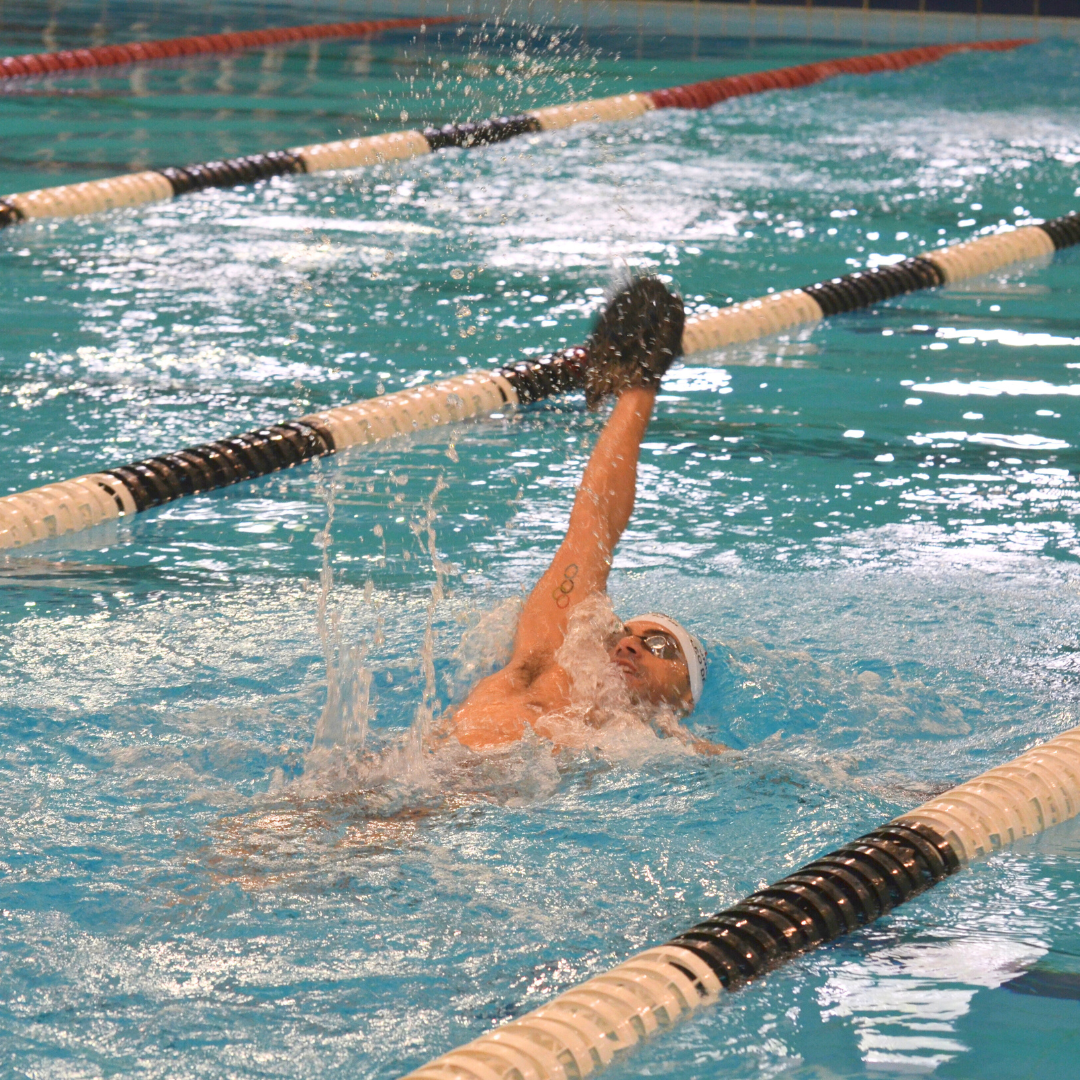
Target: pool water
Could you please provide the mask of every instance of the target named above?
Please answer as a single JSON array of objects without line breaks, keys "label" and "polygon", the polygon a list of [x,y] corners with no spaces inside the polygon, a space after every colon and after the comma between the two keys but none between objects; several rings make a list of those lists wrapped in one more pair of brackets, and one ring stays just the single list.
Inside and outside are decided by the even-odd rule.
[{"label": "pool water", "polygon": [[[643,457],[638,506],[611,579],[617,609],[677,612],[710,643],[713,671],[691,728],[735,750],[707,760],[647,733],[555,756],[538,740],[481,760],[420,754],[415,733],[504,652],[519,600],[557,544],[598,420],[575,398],[341,455],[3,557],[0,1026],[11,1076],[396,1077],[945,789],[1078,722],[1078,253],[1055,257],[723,352],[691,356],[668,376]],[[703,113],[667,112],[349,174],[304,176],[86,219],[15,227],[0,234],[0,420],[9,492],[584,338],[606,288],[628,268],[667,275],[695,310],[794,286],[1009,223],[1060,215],[1080,203],[1080,48],[1050,41],[1009,54],[956,56],[934,66],[734,100]],[[1080,827],[1066,826],[979,863],[866,930],[766,977],[618,1065],[612,1076],[849,1078],[931,1073],[942,1078],[1071,1076],[1078,1048]],[[859,51],[833,42],[625,39],[492,27],[212,59],[11,87],[1,94],[4,191],[379,130],[511,109]],[[98,9],[71,5],[59,43],[89,41]],[[152,32],[185,33],[206,8],[178,5]],[[42,35],[31,8],[5,51],[29,50]],[[214,29],[262,24],[223,4]]]}]

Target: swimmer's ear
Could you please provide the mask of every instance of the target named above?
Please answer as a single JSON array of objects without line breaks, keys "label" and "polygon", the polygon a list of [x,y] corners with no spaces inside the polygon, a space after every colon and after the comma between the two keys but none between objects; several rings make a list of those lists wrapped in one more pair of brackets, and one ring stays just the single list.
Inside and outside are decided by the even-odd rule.
[{"label": "swimmer's ear", "polygon": [[681,345],[685,319],[682,299],[671,291],[656,277],[647,276],[635,279],[613,297],[600,314],[587,344],[589,360],[586,376],[586,400],[590,409],[595,409],[603,398],[631,386],[658,386],[663,375],[683,349]]}]

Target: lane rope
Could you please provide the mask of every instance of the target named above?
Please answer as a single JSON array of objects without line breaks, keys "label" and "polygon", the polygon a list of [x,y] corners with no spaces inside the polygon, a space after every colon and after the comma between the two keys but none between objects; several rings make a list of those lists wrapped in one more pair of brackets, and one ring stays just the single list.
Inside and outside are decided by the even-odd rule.
[{"label": "lane rope", "polygon": [[422,28],[428,25],[463,22],[463,18],[454,16],[427,17],[320,24],[154,40],[6,57],[0,58],[0,81],[46,76],[123,65],[217,53],[228,53],[315,40],[368,37],[388,30]]},{"label": "lane rope", "polygon": [[727,99],[779,89],[796,89],[843,75],[895,71],[936,61],[959,52],[1012,50],[1036,39],[1003,40],[932,46],[833,60],[716,79],[663,89],[545,107],[517,115],[329,142],[180,167],[172,167],[7,195],[0,199],[0,228],[42,217],[69,217],[167,200],[186,193],[214,187],[232,187],[282,175],[371,166],[389,161],[408,159],[451,148],[469,148],[499,143],[525,134],[564,129],[580,123],[626,121],[658,108],[705,109]]},{"label": "lane rope", "polygon": [[[187,495],[198,494],[289,468],[318,456],[534,402],[584,386],[589,359],[586,349],[574,347],[534,360],[520,360],[498,369],[477,371],[435,383],[321,411],[290,421],[0,498],[0,550],[20,547],[155,507]],[[862,308],[920,289],[945,285],[1080,244],[1080,216],[1075,212],[1039,225],[1025,226],[939,248],[891,266],[862,270],[805,287],[772,294],[686,319],[682,342],[683,354],[719,349]]]},{"label": "lane rope", "polygon": [[572,1080],[592,1075],[654,1034],[692,1016],[699,1008],[794,958],[866,925],[979,858],[1076,816],[1080,808],[1080,726],[986,772],[816,860],[676,936],[563,993],[552,1000],[409,1073],[406,1080]]}]

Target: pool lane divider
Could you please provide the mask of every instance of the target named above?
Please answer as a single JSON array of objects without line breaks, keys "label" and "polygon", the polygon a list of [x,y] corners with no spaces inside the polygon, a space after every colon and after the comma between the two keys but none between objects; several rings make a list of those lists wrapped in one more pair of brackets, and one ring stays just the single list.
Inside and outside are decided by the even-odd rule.
[{"label": "pool lane divider", "polygon": [[406,29],[422,29],[427,25],[464,22],[460,16],[391,19],[309,25],[135,42],[53,52],[0,57],[0,84],[8,80],[74,73],[109,67],[217,53],[232,53],[249,49],[288,45],[300,42],[341,38],[366,38],[389,30]]},{"label": "pool lane divider", "polygon": [[993,768],[825,855],[672,938],[563,993],[552,1000],[409,1073],[406,1080],[576,1080],[596,1073],[654,1034],[694,1015],[699,1009],[790,960],[867,925],[978,859],[1076,816],[1080,808],[1080,728],[1074,728],[1006,764]]},{"label": "pool lane divider", "polygon": [[580,123],[620,121],[635,118],[658,108],[705,109],[727,99],[778,89],[796,89],[842,75],[894,71],[932,62],[958,52],[1011,50],[1035,39],[1014,39],[920,47],[726,77],[680,86],[540,108],[518,115],[335,141],[180,167],[170,167],[8,195],[0,199],[0,228],[37,218],[68,217],[169,200],[187,193],[214,187],[231,187],[283,175],[363,167],[422,156],[440,150],[492,145],[526,134],[564,129]]},{"label": "pool lane divider", "polygon": [[[159,506],[185,496],[199,494],[269,474],[330,453],[481,416],[583,388],[590,360],[586,348],[572,347],[538,359],[518,361],[497,369],[473,371],[458,377],[325,410],[284,423],[168,453],[0,498],[0,550],[20,547]],[[1043,224],[1021,227],[940,248],[893,265],[861,270],[800,289],[787,290],[687,318],[682,339],[683,354],[719,349],[876,304],[896,296],[977,276],[1019,261],[1042,257],[1080,242],[1080,217],[1074,212]]]}]

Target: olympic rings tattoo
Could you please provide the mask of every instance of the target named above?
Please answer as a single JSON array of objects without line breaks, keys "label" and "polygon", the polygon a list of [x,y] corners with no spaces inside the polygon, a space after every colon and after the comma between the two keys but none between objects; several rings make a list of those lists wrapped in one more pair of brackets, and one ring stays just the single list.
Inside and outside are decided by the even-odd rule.
[{"label": "olympic rings tattoo", "polygon": [[564,578],[552,593],[557,607],[564,609],[569,605],[570,599],[569,594],[573,591],[577,574],[579,569],[577,564],[570,563],[564,570]]}]

